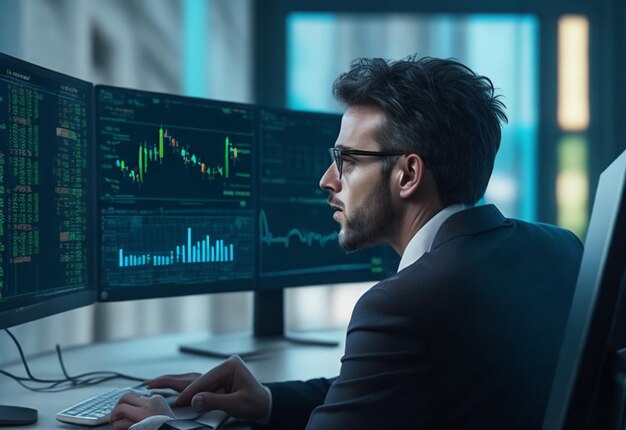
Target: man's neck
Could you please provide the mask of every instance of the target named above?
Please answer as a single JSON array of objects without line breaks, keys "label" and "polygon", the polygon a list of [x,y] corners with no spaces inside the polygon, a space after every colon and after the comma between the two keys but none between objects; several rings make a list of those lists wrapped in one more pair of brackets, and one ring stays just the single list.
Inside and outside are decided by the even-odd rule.
[{"label": "man's neck", "polygon": [[453,204],[441,210],[434,215],[423,225],[419,229],[410,240],[404,250],[398,268],[398,272],[402,270],[421,258],[425,253],[429,252],[440,229],[447,219],[456,213],[465,209],[467,207],[462,204]]},{"label": "man's neck", "polygon": [[411,207],[395,221],[397,226],[397,232],[390,244],[397,253],[402,256],[409,242],[422,227],[434,216],[444,208],[438,201],[431,201],[417,205]]}]

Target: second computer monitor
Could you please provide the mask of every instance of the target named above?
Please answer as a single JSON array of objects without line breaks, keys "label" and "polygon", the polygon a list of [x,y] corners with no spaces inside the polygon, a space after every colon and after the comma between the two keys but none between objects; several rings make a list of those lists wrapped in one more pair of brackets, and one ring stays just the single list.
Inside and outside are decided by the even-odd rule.
[{"label": "second computer monitor", "polygon": [[387,250],[382,247],[370,248],[351,253],[344,251],[338,244],[339,225],[332,219],[332,211],[327,202],[328,192],[319,188],[319,180],[331,163],[328,148],[333,147],[340,128],[341,115],[312,113],[273,109],[260,109],[259,116],[259,200],[258,225],[260,265],[260,288],[264,289],[346,282],[369,281],[383,278],[387,271]]},{"label": "second computer monitor", "polygon": [[223,103],[207,100],[103,86],[96,86],[96,138],[98,153],[100,284],[99,301],[121,300],[252,289],[255,273],[254,188],[256,111],[249,106]]}]

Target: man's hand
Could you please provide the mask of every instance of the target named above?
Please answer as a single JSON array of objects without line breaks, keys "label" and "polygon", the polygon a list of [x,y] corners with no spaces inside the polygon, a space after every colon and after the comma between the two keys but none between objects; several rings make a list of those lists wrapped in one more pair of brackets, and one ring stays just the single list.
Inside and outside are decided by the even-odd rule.
[{"label": "man's hand", "polygon": [[175,402],[174,406],[183,406],[191,404],[194,410],[200,412],[218,409],[223,410],[233,417],[247,419],[261,419],[269,412],[269,394],[249,370],[239,356],[232,356],[223,363],[196,379],[183,391]]},{"label": "man's hand", "polygon": [[167,375],[161,376],[143,383],[150,389],[159,388],[170,388],[180,392],[186,388],[193,382],[202,375],[199,373],[187,373],[185,374],[171,375]]},{"label": "man's hand", "polygon": [[143,397],[132,393],[128,393],[121,398],[111,413],[110,422],[114,429],[119,430],[125,430],[134,424],[150,416],[157,415],[166,415],[175,418],[175,415],[162,396]]}]

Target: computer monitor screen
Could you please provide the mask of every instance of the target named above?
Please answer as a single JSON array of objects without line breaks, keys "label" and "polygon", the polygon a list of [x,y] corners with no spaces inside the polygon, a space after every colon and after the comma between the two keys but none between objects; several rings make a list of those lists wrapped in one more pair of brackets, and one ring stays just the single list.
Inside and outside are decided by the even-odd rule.
[{"label": "computer monitor screen", "polygon": [[96,136],[98,157],[99,273],[99,300],[104,301],[133,299],[252,289],[256,267],[254,213],[254,192],[256,132],[256,111],[251,106],[104,86],[96,86]]},{"label": "computer monitor screen", "polygon": [[93,209],[91,205],[92,194],[88,192],[92,167],[91,156],[92,84],[4,55],[0,53],[0,328],[8,327],[91,303],[95,300],[95,289],[89,260],[93,257],[90,245]]},{"label": "computer monitor screen", "polygon": [[624,429],[623,415],[626,397],[626,361],[622,360],[626,346],[626,150],[600,176],[586,240],[579,275],[543,426],[543,430],[567,430]]},{"label": "computer monitor screen", "polygon": [[265,289],[333,283],[365,281],[381,279],[386,275],[388,251],[381,246],[348,253],[341,248],[337,241],[339,226],[332,218],[332,211],[327,202],[328,193],[319,187],[319,181],[331,162],[328,149],[334,145],[340,128],[341,116],[334,114],[309,113],[274,109],[261,109],[259,113],[260,164],[258,221],[259,225],[260,288]]}]

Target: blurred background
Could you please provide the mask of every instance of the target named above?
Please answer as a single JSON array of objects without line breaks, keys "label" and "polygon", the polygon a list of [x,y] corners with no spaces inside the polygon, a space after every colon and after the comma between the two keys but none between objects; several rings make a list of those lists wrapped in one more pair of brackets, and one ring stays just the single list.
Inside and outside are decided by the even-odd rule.
[{"label": "blurred background", "polygon": [[[510,123],[504,127],[502,144],[484,201],[496,203],[506,216],[557,224],[573,230],[583,241],[598,175],[626,146],[625,115],[622,101],[626,96],[626,5],[623,0],[441,0],[437,2],[422,0],[333,0],[0,0],[0,52],[98,84],[316,111],[341,112],[331,95],[332,81],[358,57],[404,58],[408,55],[454,57],[481,74],[490,77],[506,105]],[[252,330],[252,293],[222,294],[102,304],[98,304],[17,327],[15,331],[28,352],[90,342],[172,332],[207,331],[219,334]],[[293,289],[286,292],[287,328],[298,330],[346,326],[354,303],[370,283]],[[0,342],[0,362],[15,357],[4,338]]]}]

